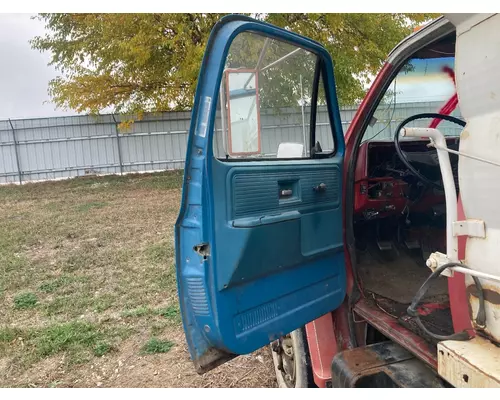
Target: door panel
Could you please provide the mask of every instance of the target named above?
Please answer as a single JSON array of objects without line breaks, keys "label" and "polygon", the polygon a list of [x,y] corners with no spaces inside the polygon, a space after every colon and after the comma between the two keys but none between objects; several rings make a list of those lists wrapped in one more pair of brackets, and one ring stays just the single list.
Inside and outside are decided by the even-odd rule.
[{"label": "door panel", "polygon": [[[342,171],[344,146],[331,60],[324,48],[312,41],[287,31],[240,16],[232,16],[222,20],[214,29],[208,44],[199,78],[189,137],[181,208],[176,226],[176,259],[179,299],[188,346],[198,372],[204,372],[239,354],[246,354],[333,310],[342,303],[346,289],[342,225]],[[322,113],[327,115],[331,125],[316,131],[316,117],[321,101]],[[334,152],[321,152],[315,142],[330,132],[327,142],[335,144]]]},{"label": "door panel", "polygon": [[[341,184],[340,168],[337,164],[338,159],[334,158],[328,160],[295,162],[267,163],[225,163],[213,159],[213,187],[216,198],[214,204],[214,215],[217,243],[222,243],[224,248],[213,253],[217,263],[217,289],[221,290],[252,281],[322,257],[327,257],[343,251],[342,231],[334,221],[342,221],[340,204]],[[283,186],[292,190],[292,195],[280,200],[280,190]],[[327,186],[325,192],[316,192],[313,188],[323,183]],[[325,273],[338,274],[338,271],[333,270]]]}]

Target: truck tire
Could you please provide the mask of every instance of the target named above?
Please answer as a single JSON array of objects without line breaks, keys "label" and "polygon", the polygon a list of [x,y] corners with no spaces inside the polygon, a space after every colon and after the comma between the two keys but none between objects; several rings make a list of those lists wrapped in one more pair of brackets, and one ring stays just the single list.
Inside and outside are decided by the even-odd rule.
[{"label": "truck tire", "polygon": [[305,388],[316,387],[313,380],[312,368],[310,358],[306,335],[304,326],[279,339],[271,344],[271,349],[278,387],[283,388]]}]

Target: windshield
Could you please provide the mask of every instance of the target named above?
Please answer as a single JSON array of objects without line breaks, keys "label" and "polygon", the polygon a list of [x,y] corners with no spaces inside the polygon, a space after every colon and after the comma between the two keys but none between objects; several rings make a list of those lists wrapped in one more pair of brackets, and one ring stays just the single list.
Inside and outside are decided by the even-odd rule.
[{"label": "windshield", "polygon": [[[393,140],[397,126],[405,119],[413,115],[421,113],[447,113],[456,117],[461,117],[457,103],[448,104],[455,94],[454,71],[454,57],[438,57],[436,58],[418,58],[410,59],[403,67],[389,87],[375,112],[371,122],[364,135],[363,142],[371,140]],[[438,126],[439,130],[446,136],[459,136],[462,128],[457,125],[447,121],[441,121]],[[430,127],[433,119],[422,119],[410,123],[406,126],[421,127]]]}]

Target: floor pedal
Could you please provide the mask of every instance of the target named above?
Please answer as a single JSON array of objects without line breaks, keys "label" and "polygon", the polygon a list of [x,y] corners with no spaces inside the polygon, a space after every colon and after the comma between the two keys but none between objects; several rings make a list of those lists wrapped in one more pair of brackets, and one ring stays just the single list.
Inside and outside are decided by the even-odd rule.
[{"label": "floor pedal", "polygon": [[421,245],[420,246],[420,241],[416,240],[412,241],[409,240],[405,241],[405,246],[410,250],[420,249]]},{"label": "floor pedal", "polygon": [[377,244],[378,248],[382,251],[388,251],[392,250],[394,246],[392,241],[378,241],[377,239]]}]

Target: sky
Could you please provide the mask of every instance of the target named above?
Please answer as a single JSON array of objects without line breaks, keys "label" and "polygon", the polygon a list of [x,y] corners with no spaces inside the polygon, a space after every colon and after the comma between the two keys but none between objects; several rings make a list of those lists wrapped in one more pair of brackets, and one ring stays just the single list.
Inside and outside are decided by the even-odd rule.
[{"label": "sky", "polygon": [[31,14],[10,14],[0,13],[0,120],[9,118],[13,119],[70,115],[75,115],[77,112],[57,109],[53,103],[45,104],[43,103],[51,100],[47,92],[49,81],[58,75],[55,68],[47,66],[51,55],[31,49],[29,42],[34,36],[44,34],[44,24],[37,20],[30,20]]}]

